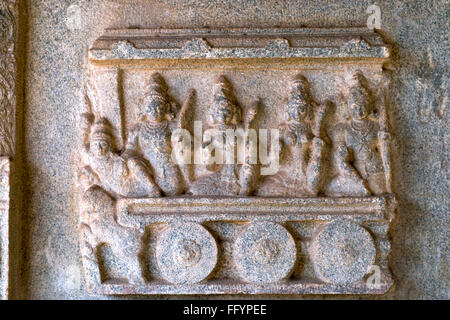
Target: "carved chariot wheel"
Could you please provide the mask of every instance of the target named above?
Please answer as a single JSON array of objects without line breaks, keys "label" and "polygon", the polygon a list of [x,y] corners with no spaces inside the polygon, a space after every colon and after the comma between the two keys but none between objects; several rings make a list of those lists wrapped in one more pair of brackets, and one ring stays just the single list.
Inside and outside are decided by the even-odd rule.
[{"label": "carved chariot wheel", "polygon": [[214,268],[217,262],[218,250],[216,241],[209,231],[208,231],[201,225],[197,223],[181,223],[171,225],[161,235],[157,244],[156,255],[158,265],[163,277],[168,281],[175,284],[190,284],[197,283],[207,278]]},{"label": "carved chariot wheel", "polygon": [[316,274],[322,281],[333,284],[340,285],[349,285],[363,278],[375,261],[376,249],[372,237],[366,229],[359,225],[347,219],[337,219],[321,228],[312,241],[311,250],[311,257]]},{"label": "carved chariot wheel", "polygon": [[238,236],[234,246],[234,257],[237,268],[241,277],[246,281],[253,283],[267,283],[276,282],[289,276],[295,264],[297,253],[296,245],[294,240],[290,233],[282,226],[276,223],[270,222],[258,222],[252,224]]}]

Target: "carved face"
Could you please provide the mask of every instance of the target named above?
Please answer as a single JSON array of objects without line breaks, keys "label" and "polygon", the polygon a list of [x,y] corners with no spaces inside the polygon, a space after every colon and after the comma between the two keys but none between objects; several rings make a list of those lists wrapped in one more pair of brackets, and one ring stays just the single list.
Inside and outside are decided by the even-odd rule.
[{"label": "carved face", "polygon": [[300,122],[305,119],[308,112],[308,104],[305,100],[301,99],[291,99],[288,103],[288,114],[289,116],[293,121]]},{"label": "carved face", "polygon": [[238,111],[235,106],[231,105],[220,105],[213,109],[215,110],[210,114],[210,120],[212,124],[216,124],[231,125],[236,124],[239,120],[240,122],[240,116]]},{"label": "carved face", "polygon": [[348,102],[348,110],[351,117],[356,120],[362,120],[368,117],[371,111],[370,108],[370,103],[368,98],[365,92],[360,88],[352,90]]},{"label": "carved face", "polygon": [[167,111],[166,108],[166,103],[162,101],[159,99],[155,99],[149,98],[145,106],[145,116],[146,114],[148,120],[157,122],[161,122],[165,120],[166,120]]},{"label": "carved face", "polygon": [[233,117],[233,113],[228,109],[222,109],[212,114],[212,122],[215,124],[223,124],[228,125],[232,123]]},{"label": "carved face", "polygon": [[104,157],[110,153],[111,147],[110,143],[104,140],[95,140],[91,142],[91,147],[90,145],[91,151],[95,157],[100,158]]}]

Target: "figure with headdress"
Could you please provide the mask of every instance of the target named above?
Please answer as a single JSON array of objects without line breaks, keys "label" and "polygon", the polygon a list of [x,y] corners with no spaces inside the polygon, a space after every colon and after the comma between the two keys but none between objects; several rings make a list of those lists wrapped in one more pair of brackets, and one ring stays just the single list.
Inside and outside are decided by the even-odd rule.
[{"label": "figure with headdress", "polygon": [[[158,197],[161,193],[159,189],[154,183],[148,168],[142,159],[136,157],[128,159],[122,158],[115,149],[114,138],[111,125],[106,118],[99,118],[96,122],[92,113],[83,113],[81,124],[83,134],[82,159],[84,166],[81,170],[79,179],[84,190],[81,198],[79,235],[80,239],[80,247],[85,260],[85,267],[91,266],[96,281],[100,282],[101,264],[99,260],[99,253],[104,244],[108,244],[116,257],[128,264],[128,282],[142,285],[145,281],[143,275],[139,256],[142,234],[137,230],[119,224],[115,218],[115,209],[114,205],[115,199],[123,197]],[[118,238],[122,241],[114,241]],[[123,245],[124,241],[127,245]]]},{"label": "figure with headdress", "polygon": [[[204,159],[213,159],[213,162],[207,160],[207,169],[210,173],[202,176],[190,185],[190,192],[195,195],[223,195],[234,196],[236,195],[247,196],[252,194],[256,182],[257,168],[255,164],[250,163],[248,155],[249,144],[246,132],[250,127],[256,113],[257,104],[251,107],[244,122],[243,119],[242,110],[233,93],[231,84],[225,76],[220,75],[213,87],[213,96],[210,108],[208,111],[208,124],[207,131],[214,132],[210,135],[206,135],[203,144]],[[234,153],[241,146],[244,148],[240,152]],[[217,152],[223,152],[222,157],[217,157]]]},{"label": "figure with headdress", "polygon": [[156,197],[160,195],[160,190],[154,183],[150,173],[149,169],[142,160],[136,157],[128,159],[125,159],[119,155],[115,149],[111,125],[106,118],[100,118],[93,125],[94,117],[91,113],[82,114],[82,124],[84,135],[84,140],[82,149],[83,153],[83,161],[85,165],[82,169],[81,176],[82,184],[87,188],[93,185],[97,185],[115,197]]},{"label": "figure with headdress", "polygon": [[115,199],[123,198],[159,197],[161,192],[154,182],[149,167],[141,157],[123,158],[115,148],[113,129],[109,121],[102,116],[96,120],[94,114],[88,112],[81,115],[82,144],[81,151],[83,166],[79,175],[80,183],[83,188],[83,194],[80,200],[80,225],[79,229],[80,247],[84,260],[84,265],[88,273],[97,283],[101,283],[101,250],[106,245],[112,250],[113,255],[127,264],[127,278],[130,284],[144,284],[146,280],[142,271],[140,256],[142,231],[119,224],[115,216]]},{"label": "figure with headdress", "polygon": [[351,196],[380,195],[389,191],[390,164],[388,146],[390,137],[385,119],[384,110],[379,110],[377,117],[373,114],[375,100],[367,81],[361,71],[357,71],[353,76],[347,91],[347,107],[349,118],[334,131],[334,143],[338,147],[335,157],[338,164],[338,173],[327,188],[327,194],[338,196]]},{"label": "figure with headdress", "polygon": [[311,94],[308,80],[302,75],[297,75],[291,81],[291,88],[285,104],[286,116],[285,122],[281,123],[280,128],[280,169],[276,174],[268,176],[264,179],[259,188],[257,195],[262,196],[274,196],[295,197],[314,196],[318,195],[321,187],[323,170],[323,161],[326,142],[326,137],[324,137],[323,128],[324,119],[328,111],[329,107],[328,103],[319,106],[313,99]]},{"label": "figure with headdress", "polygon": [[185,184],[184,179],[179,167],[172,159],[172,152],[173,148],[171,139],[178,107],[176,103],[169,97],[167,85],[162,77],[159,73],[154,73],[152,76],[143,100],[143,108],[140,121],[135,125],[129,134],[126,146],[126,154],[142,154],[149,162],[153,171],[154,179],[156,183],[163,192],[164,195],[171,196],[180,194],[185,191]]}]

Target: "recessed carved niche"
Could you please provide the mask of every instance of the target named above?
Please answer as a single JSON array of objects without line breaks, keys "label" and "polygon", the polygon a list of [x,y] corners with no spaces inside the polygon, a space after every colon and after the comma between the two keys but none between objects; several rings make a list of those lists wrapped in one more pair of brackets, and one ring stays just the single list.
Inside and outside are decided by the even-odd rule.
[{"label": "recessed carved niche", "polygon": [[107,30],[89,49],[89,69],[86,78],[85,110],[80,114],[79,179],[80,246],[88,289],[95,294],[378,294],[386,292],[393,283],[388,265],[390,243],[387,234],[397,204],[391,188],[390,144],[392,139],[386,111],[385,89],[390,82],[383,72],[383,64],[389,60],[389,48],[376,33],[360,28],[336,29]]}]

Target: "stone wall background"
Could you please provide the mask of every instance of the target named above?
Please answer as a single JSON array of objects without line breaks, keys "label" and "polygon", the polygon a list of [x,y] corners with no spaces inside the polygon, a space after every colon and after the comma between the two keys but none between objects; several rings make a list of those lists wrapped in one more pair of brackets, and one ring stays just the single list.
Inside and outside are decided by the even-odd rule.
[{"label": "stone wall background", "polygon": [[[26,17],[20,29],[25,32],[24,137],[21,147],[24,157],[25,206],[22,214],[22,283],[16,287],[16,297],[32,299],[87,299],[104,297],[89,296],[85,290],[78,244],[75,181],[76,164],[72,151],[78,142],[77,124],[80,106],[83,102],[83,85],[87,63],[87,49],[106,27],[194,28],[199,27],[334,27],[365,26],[368,15],[365,11],[374,1],[323,1],[305,2],[301,1],[211,0],[160,1],[140,0],[71,0],[26,0]],[[416,299],[450,299],[448,269],[449,189],[448,174],[449,150],[445,140],[449,135],[447,104],[449,84],[448,75],[449,68],[448,43],[450,5],[448,1],[379,1],[375,2],[381,9],[382,19],[380,32],[388,43],[393,43],[393,76],[390,112],[390,121],[400,147],[394,161],[394,189],[399,201],[399,208],[392,226],[393,249],[391,267],[397,283],[386,295],[363,298]]]}]

